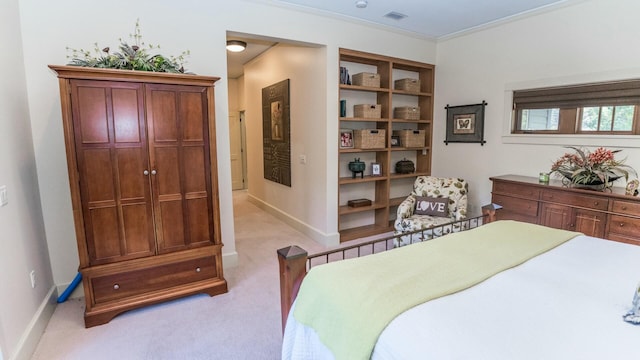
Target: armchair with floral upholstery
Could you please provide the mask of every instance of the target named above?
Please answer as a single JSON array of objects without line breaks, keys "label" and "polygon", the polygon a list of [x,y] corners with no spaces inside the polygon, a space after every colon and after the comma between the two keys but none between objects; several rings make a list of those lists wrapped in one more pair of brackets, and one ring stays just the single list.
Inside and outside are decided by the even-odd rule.
[{"label": "armchair with floral upholstery", "polygon": [[[399,240],[395,240],[394,246],[403,246],[411,243],[433,238],[452,232],[459,231],[461,226],[459,223],[442,228],[428,229],[433,226],[465,219],[467,215],[467,201],[468,185],[465,180],[457,178],[441,178],[429,176],[418,176],[415,180],[411,194],[398,206],[396,219],[394,225],[394,235],[427,229],[425,231],[411,235],[402,236]],[[424,214],[428,208],[443,210],[434,214]],[[419,212],[423,214],[416,214],[416,205],[418,201]]]}]

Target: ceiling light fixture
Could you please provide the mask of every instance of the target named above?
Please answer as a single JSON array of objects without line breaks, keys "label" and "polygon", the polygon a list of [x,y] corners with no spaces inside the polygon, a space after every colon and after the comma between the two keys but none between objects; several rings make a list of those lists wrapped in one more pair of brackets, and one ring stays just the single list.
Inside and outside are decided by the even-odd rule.
[{"label": "ceiling light fixture", "polygon": [[366,8],[368,4],[369,3],[365,0],[357,0],[355,3],[356,7],[359,8]]},{"label": "ceiling light fixture", "polygon": [[245,50],[247,46],[247,43],[243,41],[235,40],[228,40],[227,43],[226,48],[228,51],[235,52],[241,52]]}]

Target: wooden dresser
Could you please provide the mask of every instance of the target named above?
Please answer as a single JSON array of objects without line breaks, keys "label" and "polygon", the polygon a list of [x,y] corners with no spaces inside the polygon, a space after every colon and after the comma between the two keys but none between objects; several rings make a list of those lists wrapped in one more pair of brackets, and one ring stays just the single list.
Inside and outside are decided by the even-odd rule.
[{"label": "wooden dresser", "polygon": [[79,256],[79,269],[82,274],[86,301],[85,327],[109,322],[113,316],[130,309],[196,293],[217,294],[227,292],[227,283],[223,277],[217,179],[214,108],[214,84],[219,78],[202,76],[86,68],[71,66],[49,66],[58,74],[71,196]]},{"label": "wooden dresser", "polygon": [[500,205],[504,208],[496,213],[498,219],[507,219],[516,220],[539,224],[551,227],[581,232],[586,235],[633,244],[640,245],[640,197],[626,196],[623,188],[615,188],[603,192],[565,187],[560,180],[552,180],[547,184],[539,183],[537,178],[513,175],[490,177],[493,182],[492,197],[492,202]]}]

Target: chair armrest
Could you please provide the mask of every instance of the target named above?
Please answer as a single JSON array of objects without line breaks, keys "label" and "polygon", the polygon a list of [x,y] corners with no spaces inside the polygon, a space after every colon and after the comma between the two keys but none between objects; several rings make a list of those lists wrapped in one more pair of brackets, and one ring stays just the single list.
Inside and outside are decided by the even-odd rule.
[{"label": "chair armrest", "polygon": [[410,195],[398,206],[397,211],[397,215],[396,219],[403,219],[411,217],[413,215],[415,207],[415,197],[412,195]]}]

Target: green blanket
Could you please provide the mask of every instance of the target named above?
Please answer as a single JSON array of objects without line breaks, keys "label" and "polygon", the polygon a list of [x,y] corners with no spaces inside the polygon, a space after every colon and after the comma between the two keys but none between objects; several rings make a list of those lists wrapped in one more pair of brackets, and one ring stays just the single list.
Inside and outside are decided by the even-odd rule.
[{"label": "green blanket", "polygon": [[396,316],[413,307],[430,300],[466,289],[504,270],[514,267],[567,241],[580,233],[553,229],[537,225],[512,221],[497,221],[472,230],[448,235],[426,242],[403,247],[370,256],[330,263],[312,268],[305,278],[297,297],[294,316],[297,321],[313,328],[321,340],[333,353],[336,359],[369,359],[379,335]]}]

